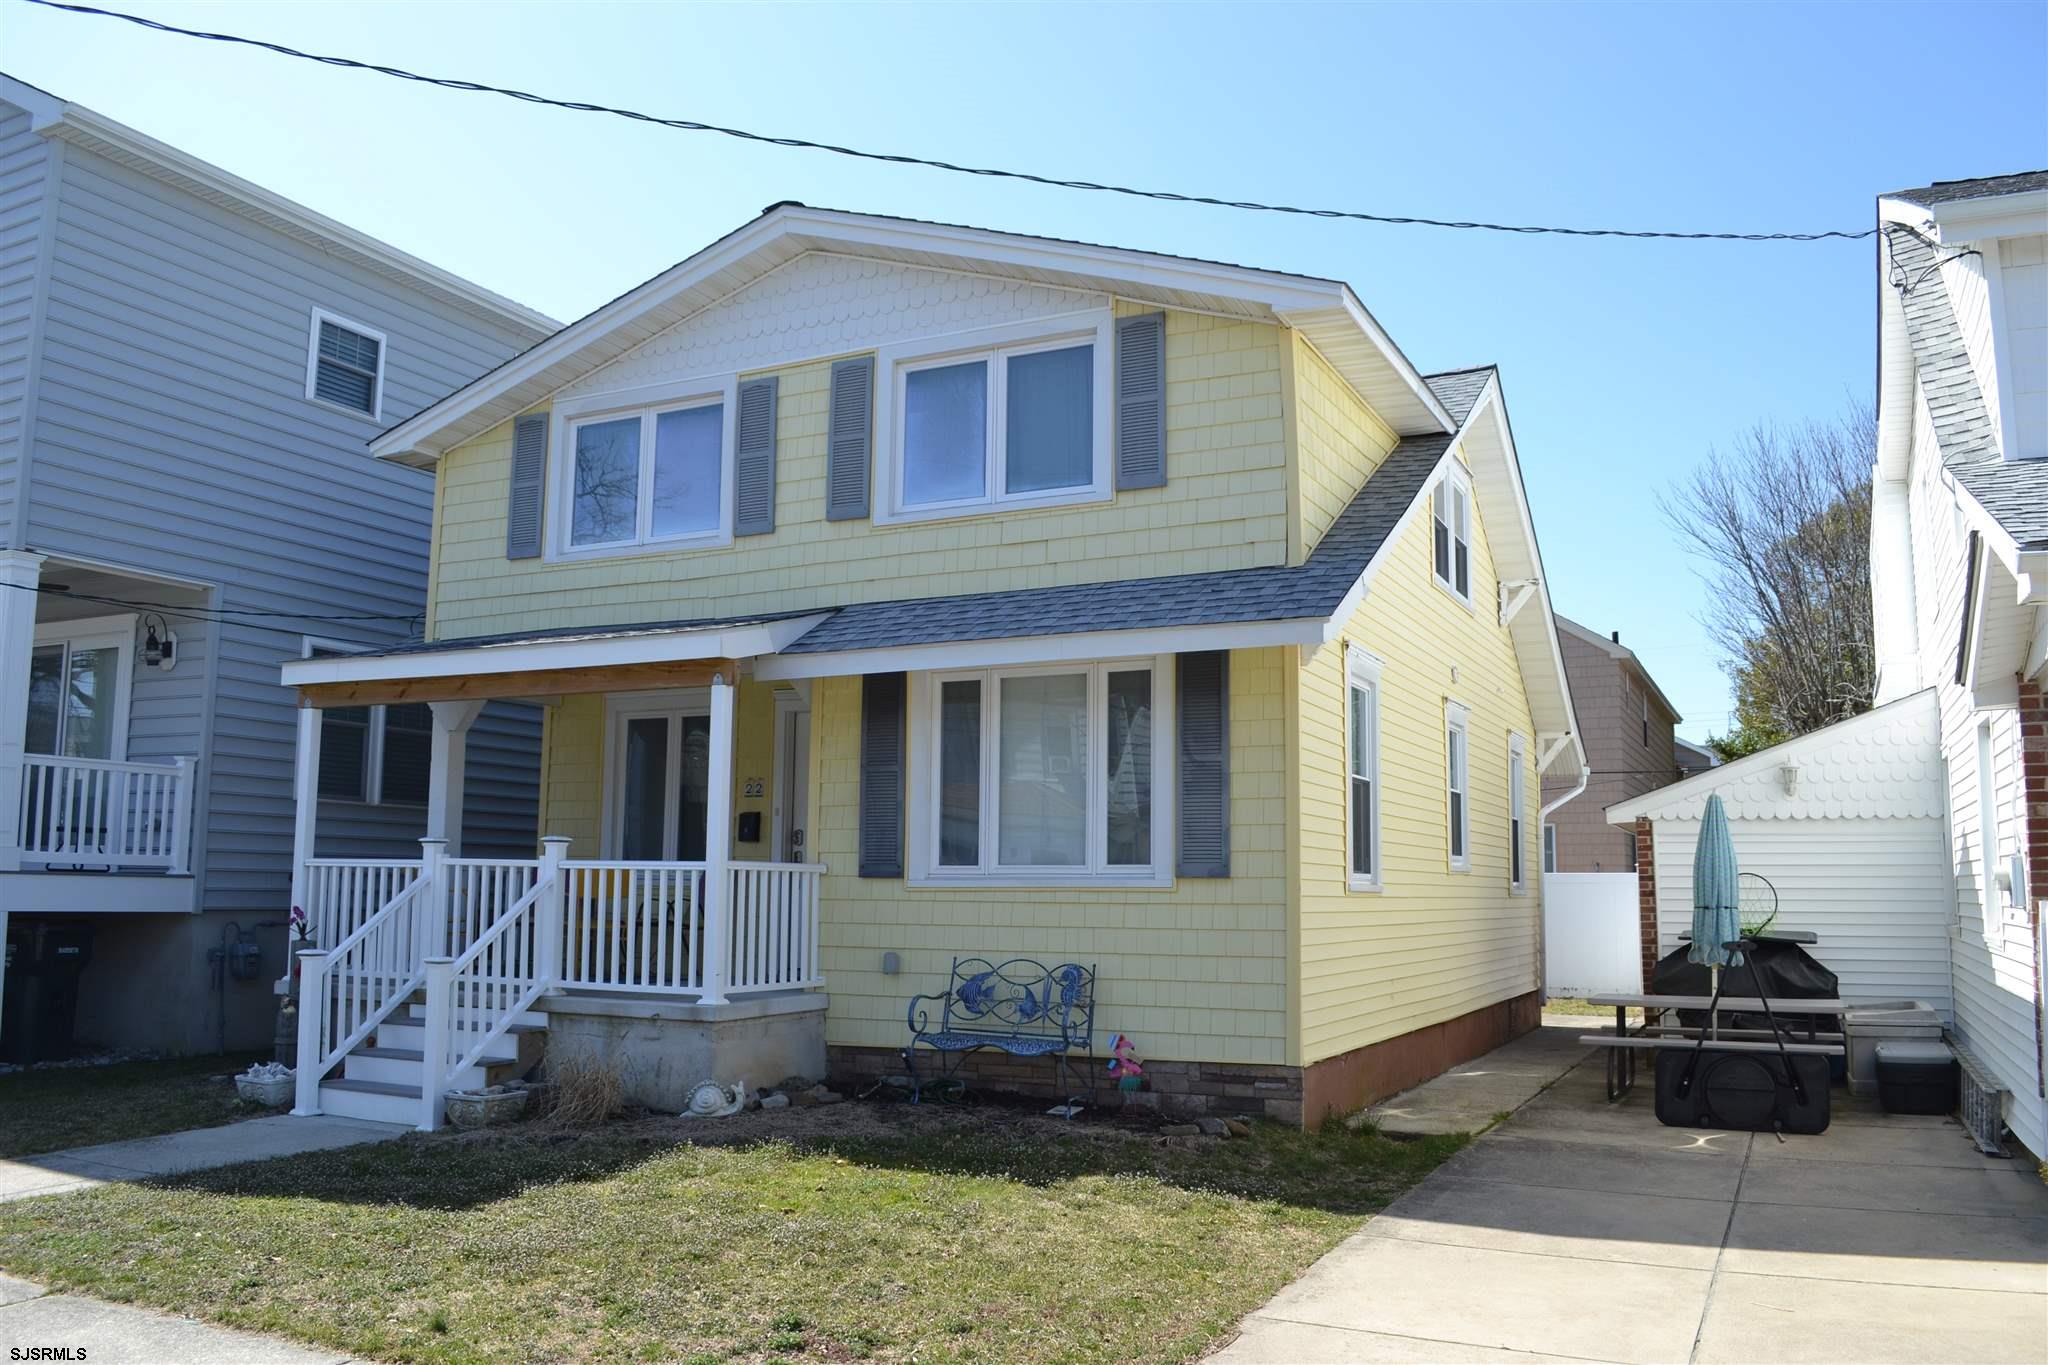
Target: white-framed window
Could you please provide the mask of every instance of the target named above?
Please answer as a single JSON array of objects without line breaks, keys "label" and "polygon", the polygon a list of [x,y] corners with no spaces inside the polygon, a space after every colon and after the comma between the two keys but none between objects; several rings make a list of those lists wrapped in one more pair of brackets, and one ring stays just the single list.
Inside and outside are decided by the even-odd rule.
[{"label": "white-framed window", "polygon": [[1353,891],[1377,891],[1382,885],[1380,834],[1381,819],[1379,769],[1379,693],[1381,670],[1379,660],[1355,647],[1346,651],[1347,819],[1347,883]]},{"label": "white-framed window", "polygon": [[1641,692],[1638,697],[1640,709],[1641,735],[1641,742],[1647,746],[1650,742],[1650,713],[1647,692]]},{"label": "white-framed window", "polygon": [[1526,890],[1525,809],[1526,791],[1524,769],[1525,741],[1521,736],[1510,734],[1508,746],[1508,833],[1509,847],[1508,865],[1510,890],[1518,894]]},{"label": "white-framed window", "polygon": [[556,406],[557,436],[550,505],[554,559],[597,557],[648,548],[672,549],[730,544],[732,537],[737,376],[727,375],[654,388],[563,401]]},{"label": "white-framed window", "polygon": [[28,754],[121,761],[125,760],[137,617],[131,614],[39,623],[33,631],[28,686],[25,749]]},{"label": "white-framed window", "polygon": [[1434,580],[1469,606],[1471,602],[1470,561],[1471,523],[1469,482],[1461,472],[1454,470],[1440,479],[1432,495],[1432,567]]},{"label": "white-framed window", "polygon": [[1976,747],[1981,904],[1984,934],[1988,940],[1996,941],[1998,924],[2005,897],[1996,883],[2001,861],[1999,815],[1993,759],[1991,723],[1983,720],[1976,729]]},{"label": "white-framed window", "polygon": [[[426,702],[384,705],[324,708],[321,713],[321,752],[317,788],[319,798],[361,804],[419,806],[427,804],[431,761],[432,711]],[[321,658],[362,652],[370,647],[307,636],[302,642],[302,658]]]},{"label": "white-framed window", "polygon": [[311,313],[305,395],[307,399],[374,420],[380,420],[386,357],[385,334],[317,307]]},{"label": "white-framed window", "polygon": [[1557,873],[1558,867],[1557,831],[1554,824],[1545,823],[1542,828],[1542,865],[1544,873],[1549,874]]},{"label": "white-framed window", "polygon": [[1638,871],[1637,854],[1637,837],[1632,831],[1623,831],[1622,836],[1624,840],[1624,852],[1622,856],[1623,866],[1626,871]]},{"label": "white-framed window", "polygon": [[912,674],[910,837],[912,884],[1055,885],[1079,881],[1161,886],[1170,882],[1173,861],[1172,672],[1170,659],[1142,659]]},{"label": "white-framed window", "polygon": [[883,348],[877,358],[885,395],[877,414],[877,503],[873,519],[882,524],[1101,500],[1111,496],[1110,473],[1113,319],[1106,310]]},{"label": "white-framed window", "polygon": [[1469,709],[1460,703],[1448,702],[1446,706],[1446,770],[1449,865],[1452,871],[1469,871],[1470,865],[1469,756]]}]

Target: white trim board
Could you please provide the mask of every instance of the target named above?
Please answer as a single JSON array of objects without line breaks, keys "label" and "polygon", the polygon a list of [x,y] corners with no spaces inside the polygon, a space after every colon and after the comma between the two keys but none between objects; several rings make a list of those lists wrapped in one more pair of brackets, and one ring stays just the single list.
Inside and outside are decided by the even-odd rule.
[{"label": "white trim board", "polygon": [[776,656],[758,660],[753,675],[760,680],[792,680],[889,672],[979,668],[1040,663],[1077,662],[1222,649],[1241,649],[1290,644],[1311,645],[1322,640],[1323,618],[1303,618],[1260,623],[1239,623],[995,639]]}]

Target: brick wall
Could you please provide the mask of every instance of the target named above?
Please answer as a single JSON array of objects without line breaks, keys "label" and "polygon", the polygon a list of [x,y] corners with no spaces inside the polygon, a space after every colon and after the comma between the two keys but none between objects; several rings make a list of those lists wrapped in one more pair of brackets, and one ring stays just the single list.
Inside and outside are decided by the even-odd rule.
[{"label": "brick wall", "polygon": [[1635,830],[1643,988],[1647,991],[1658,957],[1656,886],[1652,821],[1647,818],[1637,818]]},{"label": "brick wall", "polygon": [[[1172,1114],[1261,1117],[1288,1124],[1302,1123],[1302,1071],[1295,1067],[1207,1062],[1143,1061],[1146,1090],[1120,1100]],[[1054,1063],[1046,1059],[1021,1059],[986,1050],[964,1056],[959,1073],[971,1088],[1059,1099]],[[883,1077],[905,1074],[902,1054],[890,1048],[829,1045],[828,1066],[834,1087],[858,1095]],[[1094,1083],[1097,1103],[1114,1108],[1120,1097],[1106,1071],[1107,1058],[1070,1058],[1072,1076],[1082,1087]],[[939,1055],[920,1049],[917,1058],[920,1076],[928,1080],[940,1071]]]}]

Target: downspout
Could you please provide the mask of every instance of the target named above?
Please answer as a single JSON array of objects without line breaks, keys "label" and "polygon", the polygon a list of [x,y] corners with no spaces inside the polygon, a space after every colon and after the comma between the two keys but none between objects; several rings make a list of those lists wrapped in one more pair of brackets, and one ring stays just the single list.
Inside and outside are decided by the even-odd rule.
[{"label": "downspout", "polygon": [[1539,822],[1544,822],[1555,811],[1584,792],[1589,784],[1591,768],[1582,761],[1578,779],[1574,787],[1553,801],[1545,804],[1539,808]]}]

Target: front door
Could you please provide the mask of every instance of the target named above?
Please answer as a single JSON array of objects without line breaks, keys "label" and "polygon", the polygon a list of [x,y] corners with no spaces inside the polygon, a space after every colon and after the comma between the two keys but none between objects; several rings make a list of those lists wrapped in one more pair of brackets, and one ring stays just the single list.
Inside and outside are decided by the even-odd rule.
[{"label": "front door", "polygon": [[795,862],[807,861],[806,827],[807,821],[808,757],[810,743],[810,711],[800,709],[786,709],[778,712],[778,723],[782,728],[777,747],[780,760],[776,774],[776,820],[775,856],[779,859]]},{"label": "front door", "polygon": [[125,754],[128,670],[134,630],[132,618],[123,617],[38,625],[31,653],[25,746],[30,754],[92,759],[123,759]]},{"label": "front door", "polygon": [[706,823],[710,724],[708,714],[685,711],[635,711],[620,715],[614,760],[613,804],[617,857],[640,861],[702,861],[706,855]]}]

